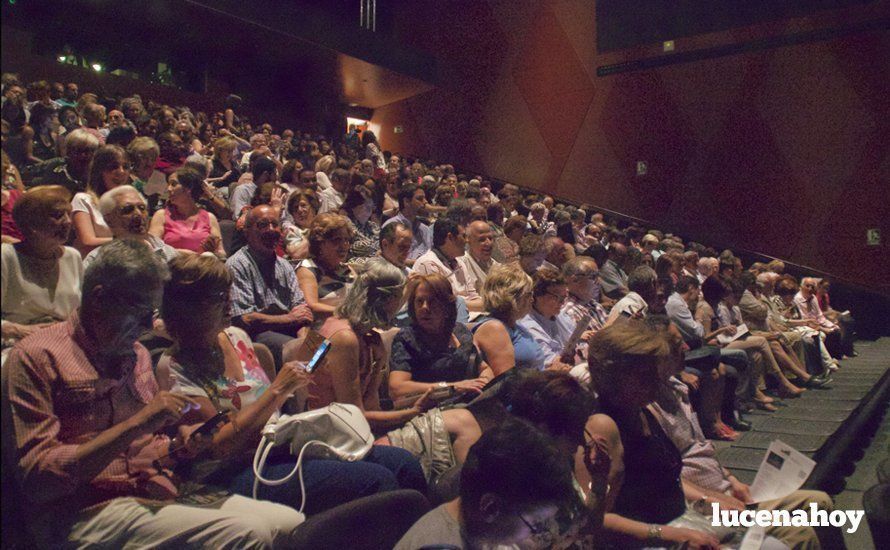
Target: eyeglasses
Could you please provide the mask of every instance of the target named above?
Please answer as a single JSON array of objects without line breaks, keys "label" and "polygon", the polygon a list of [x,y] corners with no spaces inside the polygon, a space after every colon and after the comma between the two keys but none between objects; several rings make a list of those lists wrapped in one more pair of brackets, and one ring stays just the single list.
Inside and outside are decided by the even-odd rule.
[{"label": "eyeglasses", "polygon": [[532,536],[543,541],[551,538],[552,534],[548,526],[544,523],[534,525],[527,520],[521,513],[517,512],[516,514],[527,527]]},{"label": "eyeglasses", "polygon": [[147,208],[145,204],[139,203],[137,204],[126,204],[118,208],[118,212],[123,215],[127,215],[131,214],[138,209],[141,212],[146,212]]},{"label": "eyeglasses", "polygon": [[544,293],[556,299],[561,302],[563,302],[568,299],[568,294],[557,294],[550,292],[548,292]]}]

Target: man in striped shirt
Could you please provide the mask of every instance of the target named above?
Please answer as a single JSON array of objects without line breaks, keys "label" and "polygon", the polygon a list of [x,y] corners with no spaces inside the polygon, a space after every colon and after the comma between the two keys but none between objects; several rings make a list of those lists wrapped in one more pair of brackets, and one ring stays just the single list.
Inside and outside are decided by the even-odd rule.
[{"label": "man in striped shirt", "polygon": [[197,405],[184,395],[159,391],[148,352],[136,339],[150,327],[167,273],[166,267],[143,243],[121,239],[108,244],[85,272],[81,308],[67,321],[50,326],[20,341],[4,366],[3,419],[4,465],[11,463],[28,528],[43,546],[66,544],[75,546],[94,545],[102,547],[208,546],[266,547],[288,536],[303,518],[296,510],[275,504],[219,495],[218,506],[207,508],[185,505],[169,469],[197,448],[189,436],[198,425],[185,426],[181,419]]}]

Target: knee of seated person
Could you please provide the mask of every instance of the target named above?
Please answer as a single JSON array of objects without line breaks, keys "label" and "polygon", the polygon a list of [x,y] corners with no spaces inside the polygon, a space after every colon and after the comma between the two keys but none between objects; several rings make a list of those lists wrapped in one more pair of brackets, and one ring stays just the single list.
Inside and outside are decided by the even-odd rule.
[{"label": "knee of seated person", "polygon": [[275,534],[269,524],[260,516],[251,514],[238,517],[229,517],[220,521],[217,525],[218,540],[231,541],[232,547],[261,550],[272,549],[275,545]]}]

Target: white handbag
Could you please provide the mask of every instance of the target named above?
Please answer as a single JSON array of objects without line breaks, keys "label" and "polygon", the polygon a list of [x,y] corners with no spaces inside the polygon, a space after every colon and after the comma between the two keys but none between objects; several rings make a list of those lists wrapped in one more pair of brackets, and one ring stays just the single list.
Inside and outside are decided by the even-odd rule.
[{"label": "white handbag", "polygon": [[[254,456],[253,467],[255,478],[253,488],[253,498],[257,499],[259,483],[271,486],[277,486],[285,483],[298,473],[301,491],[301,513],[305,506],[305,489],[302,472],[303,457],[337,459],[352,462],[361,460],[370,452],[374,439],[369,424],[361,411],[356,405],[333,403],[329,406],[295,415],[285,415],[273,414],[262,431],[262,437]],[[261,475],[270,452],[273,448],[283,444],[290,444],[290,453],[298,459],[292,471],[286,477],[276,480],[266,479]]]}]

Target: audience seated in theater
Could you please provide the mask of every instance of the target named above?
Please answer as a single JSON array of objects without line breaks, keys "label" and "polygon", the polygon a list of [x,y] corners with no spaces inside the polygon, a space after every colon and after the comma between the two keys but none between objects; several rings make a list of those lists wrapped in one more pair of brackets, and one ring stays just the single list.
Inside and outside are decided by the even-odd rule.
[{"label": "audience seated in theater", "polygon": [[111,232],[98,207],[99,197],[107,191],[121,185],[129,184],[129,162],[125,150],[116,145],[107,145],[97,149],[90,164],[87,187],[85,192],[77,193],[72,200],[72,218],[75,235],[74,245],[84,256],[97,247],[112,240]]},{"label": "audience seated in theater", "polygon": [[456,296],[463,298],[470,311],[482,311],[484,306],[482,300],[471,281],[470,276],[463,263],[457,259],[464,255],[466,250],[466,233],[464,227],[446,216],[436,221],[433,227],[433,248],[416,260],[413,266],[413,272],[421,275],[436,274],[442,275],[449,281]]},{"label": "audience seated in theater", "polygon": [[[765,338],[748,334],[725,344],[721,344],[721,348],[743,351],[747,357],[750,368],[745,367],[740,374],[739,398],[745,401],[753,400],[757,407],[769,411],[775,411],[774,399],[766,395],[763,391],[766,387],[763,377],[768,373],[778,381],[781,395],[789,397],[797,396],[805,390],[796,387],[784,376]],[[733,293],[726,283],[713,276],[705,280],[701,287],[702,298],[698,302],[694,318],[707,330],[713,331],[719,328],[725,328],[727,335],[734,336],[739,324],[732,318],[731,311],[723,301]],[[719,315],[717,311],[723,311],[723,315]]]},{"label": "audience seated in theater", "polygon": [[438,391],[448,390],[449,397],[454,394],[472,396],[478,395],[492,376],[475,346],[471,332],[462,324],[457,322],[457,309],[456,298],[447,279],[438,274],[412,276],[408,283],[406,294],[410,323],[399,330],[392,343],[389,378],[389,394],[392,399],[398,400],[410,395],[422,393],[431,388]]},{"label": "audience seated in theater", "polygon": [[276,255],[275,250],[281,239],[279,212],[270,206],[262,205],[251,210],[246,221],[245,231],[247,244],[225,262],[233,277],[232,294],[232,321],[234,325],[245,330],[253,340],[268,345],[276,360],[276,364],[280,365],[283,346],[298,335],[296,331],[312,322],[312,311],[306,303],[292,266],[285,260]]},{"label": "audience seated in theater", "polygon": [[406,264],[411,267],[417,259],[428,252],[433,247],[433,233],[432,228],[424,223],[419,217],[426,213],[427,202],[424,190],[411,182],[402,186],[398,194],[399,208],[399,213],[385,221],[384,227],[392,223],[399,222],[412,230],[412,244]]},{"label": "audience seated in theater", "polygon": [[385,224],[380,231],[380,256],[388,262],[400,269],[407,278],[410,270],[407,266],[408,258],[412,245],[412,235],[410,227],[400,222],[395,222],[391,224]]},{"label": "audience seated in theater", "polygon": [[[260,364],[249,336],[239,328],[227,327],[231,276],[224,265],[215,258],[189,255],[171,262],[171,278],[165,286],[162,309],[165,326],[176,342],[160,359],[157,370],[160,389],[190,397],[199,406],[185,415],[185,421],[204,422],[220,412],[229,412],[228,422],[212,438],[212,444],[192,463],[192,472],[199,472],[207,482],[226,487],[235,494],[251,496],[254,478],[251,460],[263,426],[295,391],[309,384],[308,374],[297,362],[285,363],[271,382]],[[403,450],[391,447],[375,447],[363,460],[355,462],[309,459],[303,463],[302,476],[306,492],[305,507],[301,501],[301,482],[295,476],[286,484],[273,487],[263,486],[258,493],[259,497],[313,513],[374,493],[401,488],[425,489],[425,484],[418,464]],[[282,453],[271,459],[263,473],[268,477],[279,480],[292,470],[298,457]]]},{"label": "audience seated in theater", "polygon": [[494,247],[494,233],[488,221],[477,220],[470,223],[467,227],[466,235],[467,239],[467,249],[465,254],[457,259],[467,276],[467,287],[475,291],[476,295],[480,296],[484,283],[491,268],[500,263],[492,258]]},{"label": "audience seated in theater", "polygon": [[573,516],[581,506],[574,487],[571,468],[556,442],[529,423],[515,419],[487,431],[471,449],[460,475],[460,497],[434,509],[422,517],[395,546],[395,550],[415,550],[422,548],[547,548],[553,543],[554,533],[559,534],[559,520]]},{"label": "audience seated in theater", "polygon": [[[656,287],[657,275],[654,270],[646,266],[638,266],[627,278],[627,292],[611,309],[605,324],[610,325],[616,322],[620,317],[637,318],[644,318],[656,296]],[[612,247],[623,245],[613,243]],[[601,279],[603,270],[600,270]]]},{"label": "audience seated in theater", "polygon": [[609,242],[607,259],[600,269],[600,278],[602,282],[603,291],[608,297],[618,300],[628,293],[628,276],[624,269],[624,264],[627,257],[627,249],[625,245],[619,242]]},{"label": "audience seated in theater", "polygon": [[152,216],[149,232],[180,252],[194,253],[209,252],[224,260],[225,256],[219,223],[215,215],[200,207],[198,201],[205,193],[204,181],[199,173],[189,168],[181,168],[168,177],[167,193],[168,197],[164,210],[159,210]]},{"label": "audience seated in theater", "polygon": [[297,281],[307,304],[313,313],[314,321],[312,327],[319,327],[335,310],[343,302],[348,286],[353,281],[353,272],[346,262],[353,237],[354,229],[346,217],[333,213],[324,213],[314,218],[308,234],[309,248],[308,257],[301,261],[296,268]]},{"label": "audience seated in theater", "polygon": [[[198,439],[189,437],[198,426],[183,423],[183,414],[197,404],[184,395],[159,390],[148,351],[135,339],[151,327],[151,313],[159,302],[167,268],[142,244],[122,239],[108,245],[84,275],[82,307],[67,320],[34,335],[14,348],[5,367],[9,370],[9,395],[18,463],[14,475],[26,500],[20,503],[29,520],[27,526],[41,546],[70,545],[95,545],[105,547],[141,546],[266,547],[285,544],[304,517],[293,509],[277,504],[211,492],[206,494],[217,505],[196,507],[177,503],[177,479],[167,473],[201,447]],[[65,406],[76,397],[79,407]],[[175,429],[175,439],[163,434]],[[113,391],[124,386],[129,391]]]},{"label": "audience seated in theater", "polygon": [[474,342],[482,354],[482,358],[490,367],[494,376],[498,376],[515,367],[543,370],[545,366],[543,353],[528,330],[517,322],[531,311],[533,299],[533,285],[531,277],[511,265],[502,264],[492,268],[484,286],[482,296],[487,315],[480,318],[473,327]]},{"label": "audience seated in theater", "polygon": [[286,204],[290,220],[285,220],[282,225],[283,229],[283,240],[286,257],[291,260],[301,260],[307,257],[309,252],[309,230],[316,215],[320,204],[316,194],[312,189],[301,189],[291,193]]},{"label": "audience seated in theater", "polygon": [[343,301],[319,329],[320,334],[331,341],[330,351],[319,367],[312,374],[312,387],[308,401],[309,409],[320,408],[335,402],[353,404],[362,409],[372,428],[377,432],[399,426],[435,405],[429,396],[429,389],[405,409],[382,411],[380,403],[380,390],[389,362],[389,355],[377,330],[390,328],[393,319],[401,306],[406,278],[399,268],[381,259],[375,259],[362,265],[354,283],[350,286]]},{"label": "audience seated in theater", "polygon": [[[677,378],[683,369],[684,344],[681,333],[663,317],[652,316],[646,319],[648,325],[667,337],[672,349],[667,366],[674,365],[666,385],[659,386],[655,400],[650,406],[656,421],[682,456],[682,488],[687,501],[693,503],[694,508],[704,513],[710,512],[712,503],[717,503],[722,510],[743,510],[753,504],[749,486],[739,480],[721,465],[717,459],[716,449],[705,437],[699,424],[690,401],[688,387]],[[819,509],[831,512],[834,507],[831,498],[822,491],[798,490],[785,497],[756,503],[756,510],[793,510],[800,509],[809,512],[811,502],[817,504]],[[790,527],[772,526],[767,529],[767,534],[776,538],[790,548],[819,548],[820,544],[816,533],[812,527]]]},{"label": "audience seated in theater", "polygon": [[[149,226],[146,199],[135,187],[128,185],[122,185],[104,193],[99,201],[99,209],[111,230],[114,239],[134,239],[145,243],[165,264],[178,255],[178,251],[147,231]],[[94,261],[104,247],[99,247],[92,250],[83,260],[84,268]]]},{"label": "audience seated in theater", "polygon": [[[735,287],[736,296],[739,290],[744,289],[738,300],[738,307],[745,323],[754,335],[766,337],[779,364],[787,371],[793,372],[801,383],[806,387],[813,388],[821,387],[828,383],[829,379],[810,375],[808,367],[805,363],[806,355],[801,336],[798,332],[784,331],[775,331],[770,328],[768,321],[768,308],[760,299],[760,285],[757,281],[757,277],[751,272],[744,272],[740,276]],[[811,364],[813,371],[821,372],[818,364]]]},{"label": "audience seated in theater", "polygon": [[20,243],[2,243],[2,337],[4,356],[11,345],[42,328],[66,319],[79,306],[83,268],[79,253],[72,248],[64,246],[68,240],[71,228],[71,209],[68,190],[60,186],[49,185],[36,188],[22,195],[13,208],[12,214],[24,237]]},{"label": "audience seated in theater", "polygon": [[543,353],[546,370],[567,371],[576,363],[576,345],[569,346],[576,323],[570,316],[560,311],[568,296],[568,290],[561,272],[545,267],[538,270],[533,277],[533,304],[528,314],[519,320],[518,324],[529,332]]},{"label": "audience seated in theater", "polygon": [[352,188],[346,197],[340,211],[342,215],[347,217],[353,228],[353,234],[347,260],[352,263],[365,261],[379,254],[379,240],[380,226],[375,219],[379,219],[379,213],[376,208],[372,190],[364,185],[357,185]]},{"label": "audience seated in theater", "polygon": [[[18,199],[23,195],[24,190],[13,186],[8,187],[4,186],[2,189],[2,204],[0,204],[0,235],[2,235],[2,242],[12,244],[19,242],[24,238],[12,215],[13,208]],[[4,164],[7,158],[3,152]]]}]

